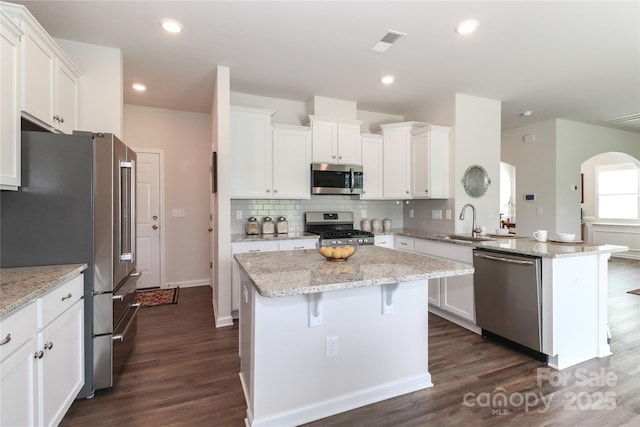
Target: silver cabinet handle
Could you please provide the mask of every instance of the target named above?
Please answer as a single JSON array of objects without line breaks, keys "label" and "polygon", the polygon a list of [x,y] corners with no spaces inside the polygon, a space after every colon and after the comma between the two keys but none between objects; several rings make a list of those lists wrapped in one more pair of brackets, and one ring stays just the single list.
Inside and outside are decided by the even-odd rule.
[{"label": "silver cabinet handle", "polygon": [[112,300],[117,301],[123,301],[124,299],[124,295],[113,295],[112,298]]},{"label": "silver cabinet handle", "polygon": [[125,328],[122,334],[112,336],[112,341],[124,341],[125,338],[133,322],[132,321],[137,315],[139,309],[140,309],[141,305],[140,303],[136,303],[131,305],[132,309],[136,310],[135,311],[129,322]]},{"label": "silver cabinet handle", "polygon": [[133,277],[137,277],[141,276],[142,272],[134,272],[136,273],[132,273],[128,276]]},{"label": "silver cabinet handle", "polygon": [[66,296],[62,296],[61,301],[65,301],[67,299],[72,298],[72,294],[70,293],[69,292]]},{"label": "silver cabinet handle", "polygon": [[0,346],[3,345],[8,344],[11,340],[11,335],[9,334],[7,334],[5,338],[0,341]]},{"label": "silver cabinet handle", "polygon": [[493,256],[485,254],[476,253],[474,254],[476,257],[488,259],[500,262],[504,262],[513,264],[524,265],[531,265],[534,263],[531,261],[522,260],[516,259],[506,258],[497,256]]},{"label": "silver cabinet handle", "polygon": [[45,350],[46,349],[47,350],[51,350],[53,347],[53,343],[50,341],[48,342],[44,345]]},{"label": "silver cabinet handle", "polygon": [[304,246],[295,246],[294,249],[297,250],[304,249]]},{"label": "silver cabinet handle", "polygon": [[250,249],[249,252],[252,253],[259,252],[262,250],[258,249]]},{"label": "silver cabinet handle", "polygon": [[44,357],[44,352],[41,350],[39,351],[34,354],[34,358],[38,359],[42,359],[43,355]]}]

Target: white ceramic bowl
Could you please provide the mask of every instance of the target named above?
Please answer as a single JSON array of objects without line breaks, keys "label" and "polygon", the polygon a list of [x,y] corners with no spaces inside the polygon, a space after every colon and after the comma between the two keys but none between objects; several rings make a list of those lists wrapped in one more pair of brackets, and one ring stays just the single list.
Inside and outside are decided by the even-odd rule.
[{"label": "white ceramic bowl", "polygon": [[509,229],[505,228],[496,228],[495,230],[495,234],[498,235],[508,235],[509,233]]},{"label": "white ceramic bowl", "polygon": [[569,233],[557,233],[557,240],[563,242],[570,242],[574,241],[575,237],[575,234]]}]

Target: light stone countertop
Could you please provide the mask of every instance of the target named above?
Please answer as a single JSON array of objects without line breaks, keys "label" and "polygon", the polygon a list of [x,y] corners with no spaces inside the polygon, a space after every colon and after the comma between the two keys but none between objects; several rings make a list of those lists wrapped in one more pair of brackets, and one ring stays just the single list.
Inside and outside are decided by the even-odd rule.
[{"label": "light stone countertop", "polygon": [[0,319],[41,296],[57,286],[73,278],[83,272],[88,267],[87,264],[66,264],[64,265],[56,265],[27,267],[5,268],[0,268]]},{"label": "light stone countertop", "polygon": [[260,234],[256,235],[238,234],[231,234],[231,243],[240,242],[252,242],[275,241],[289,240],[302,239],[312,239],[319,240],[319,235],[306,232],[292,232],[285,234],[276,234],[264,235]]},{"label": "light stone countertop", "polygon": [[315,250],[306,250],[250,253],[238,254],[234,256],[241,268],[249,277],[260,295],[267,297],[282,297],[395,283],[400,282],[470,274],[475,271],[471,265],[448,260],[418,255],[370,245],[358,247],[357,252],[345,262],[329,262]]},{"label": "light stone countertop", "polygon": [[486,249],[533,256],[553,258],[572,257],[603,254],[607,253],[622,252],[629,250],[629,248],[625,246],[590,243],[558,243],[549,241],[542,243],[530,237],[513,235],[503,237],[494,235],[484,236],[495,239],[491,241],[471,242],[448,239],[444,237],[445,233],[436,233],[405,229],[395,229],[392,234],[447,243],[474,247],[480,249]]}]

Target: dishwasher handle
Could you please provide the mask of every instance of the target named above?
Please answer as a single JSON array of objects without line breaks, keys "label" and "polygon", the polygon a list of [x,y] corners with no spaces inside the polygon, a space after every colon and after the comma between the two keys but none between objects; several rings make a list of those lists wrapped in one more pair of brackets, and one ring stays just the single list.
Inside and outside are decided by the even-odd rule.
[{"label": "dishwasher handle", "polygon": [[483,258],[500,262],[504,262],[513,264],[522,265],[532,265],[535,263],[532,261],[524,260],[504,257],[491,255],[483,253],[475,252],[474,256],[481,258]]}]

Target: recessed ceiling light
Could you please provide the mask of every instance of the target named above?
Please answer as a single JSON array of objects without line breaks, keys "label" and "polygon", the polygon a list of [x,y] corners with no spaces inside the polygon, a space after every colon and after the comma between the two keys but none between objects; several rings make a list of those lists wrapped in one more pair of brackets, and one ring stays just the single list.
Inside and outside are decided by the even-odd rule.
[{"label": "recessed ceiling light", "polygon": [[168,32],[173,33],[179,33],[183,30],[183,26],[180,22],[170,19],[163,19],[161,22],[162,27]]},{"label": "recessed ceiling light", "polygon": [[468,34],[472,33],[477,29],[480,24],[478,20],[474,19],[468,19],[463,21],[456,27],[456,31],[460,34]]},{"label": "recessed ceiling light", "polygon": [[141,92],[146,90],[146,86],[142,84],[138,83],[134,83],[132,86],[133,89]]},{"label": "recessed ceiling light", "polygon": [[382,77],[380,81],[384,84],[387,85],[391,84],[394,82],[395,78],[393,75],[386,75]]},{"label": "recessed ceiling light", "polygon": [[520,113],[520,116],[525,117],[530,117],[533,113],[533,111],[529,110],[525,111],[524,111]]}]

